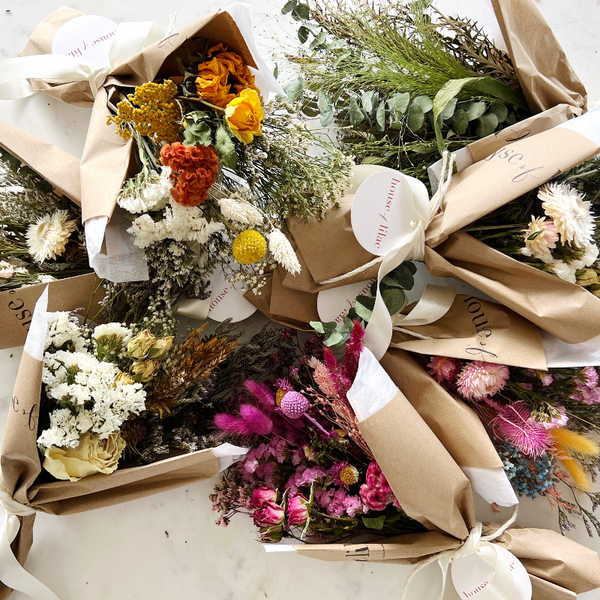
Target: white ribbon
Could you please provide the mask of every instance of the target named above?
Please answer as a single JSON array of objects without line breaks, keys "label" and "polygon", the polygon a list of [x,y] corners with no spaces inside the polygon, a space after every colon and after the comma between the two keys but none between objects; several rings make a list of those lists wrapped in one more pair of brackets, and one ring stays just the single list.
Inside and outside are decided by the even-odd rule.
[{"label": "white ribbon", "polygon": [[416,575],[425,567],[433,562],[437,562],[442,572],[442,585],[441,592],[436,600],[442,600],[446,586],[448,569],[454,559],[461,559],[476,553],[486,557],[494,561],[495,567],[493,576],[484,589],[477,592],[477,600],[503,600],[515,598],[519,588],[517,583],[511,572],[505,553],[501,553],[496,545],[490,542],[496,539],[514,523],[518,514],[518,505],[516,505],[512,515],[507,522],[492,534],[487,536],[482,536],[482,523],[478,522],[470,532],[468,537],[458,549],[445,551],[434,555],[426,559],[415,567],[407,579],[401,594],[401,600],[406,600],[409,589]]},{"label": "white ribbon", "polygon": [[[439,188],[429,204],[429,211],[426,215],[423,210],[419,210],[418,199],[414,199],[420,218],[411,222],[413,231],[402,238],[395,245],[385,256],[382,261],[378,273],[376,299],[371,318],[366,328],[364,343],[380,361],[390,345],[393,329],[393,322],[382,297],[380,291],[380,284],[384,277],[406,260],[423,260],[425,251],[425,232],[431,221],[440,209],[445,194],[450,184],[454,162],[454,156],[445,151],[443,157],[441,180]],[[439,319],[447,310],[440,314],[439,310],[429,315],[428,319],[423,319],[422,309],[420,311],[419,322],[414,324],[424,324],[431,323]],[[403,324],[408,325],[407,319],[412,315],[408,315],[403,318]]]},{"label": "white ribbon", "polygon": [[0,61],[0,99],[11,100],[27,98],[41,91],[33,88],[27,80],[32,79],[42,80],[51,83],[66,83],[82,81],[88,81],[94,97],[111,72],[120,64],[126,61],[146,47],[161,40],[167,35],[157,22],[129,22],[118,25],[109,53],[109,64],[98,66],[84,60],[72,57],[50,54],[19,57]]},{"label": "white ribbon", "polygon": [[19,503],[13,499],[2,482],[0,486],[0,501],[5,511],[5,517],[4,524],[0,533],[0,581],[14,590],[25,593],[35,600],[59,600],[58,596],[24,569],[14,555],[11,548],[11,544],[18,534],[20,527],[20,517],[30,516],[36,513],[35,509]]}]

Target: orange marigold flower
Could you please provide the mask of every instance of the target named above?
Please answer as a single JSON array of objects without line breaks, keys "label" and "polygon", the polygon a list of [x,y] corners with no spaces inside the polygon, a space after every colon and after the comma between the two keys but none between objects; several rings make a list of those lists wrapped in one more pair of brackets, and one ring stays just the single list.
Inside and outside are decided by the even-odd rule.
[{"label": "orange marigold flower", "polygon": [[171,168],[171,178],[174,184],[171,190],[171,195],[176,202],[185,206],[197,206],[206,200],[208,191],[215,181],[218,168],[218,156],[210,147],[201,145],[193,146],[185,146],[178,142],[171,145],[165,145],[161,150],[161,163]]}]

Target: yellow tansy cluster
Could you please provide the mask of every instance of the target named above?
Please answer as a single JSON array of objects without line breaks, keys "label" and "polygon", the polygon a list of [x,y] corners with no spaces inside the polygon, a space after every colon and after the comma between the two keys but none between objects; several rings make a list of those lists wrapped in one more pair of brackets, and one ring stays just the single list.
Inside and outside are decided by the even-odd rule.
[{"label": "yellow tansy cluster", "polygon": [[267,244],[265,239],[257,230],[249,229],[239,234],[234,240],[232,248],[232,252],[235,259],[242,264],[250,264],[259,261],[265,254],[267,250]]},{"label": "yellow tansy cluster", "polygon": [[126,139],[132,138],[129,126],[133,127],[140,135],[150,137],[154,142],[159,143],[165,142],[169,144],[180,140],[180,130],[181,110],[175,98],[178,91],[176,84],[171,80],[166,80],[161,84],[150,82],[137,87],[134,94],[129,94],[126,100],[119,102],[117,115],[108,117],[107,124],[114,122],[118,127],[117,133]]}]

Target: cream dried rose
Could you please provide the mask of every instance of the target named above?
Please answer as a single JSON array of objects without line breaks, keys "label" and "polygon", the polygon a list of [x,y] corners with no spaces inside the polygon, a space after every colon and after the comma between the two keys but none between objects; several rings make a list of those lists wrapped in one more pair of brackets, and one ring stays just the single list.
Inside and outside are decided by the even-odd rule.
[{"label": "cream dried rose", "polygon": [[126,444],[119,432],[112,433],[107,439],[101,439],[95,434],[89,432],[82,435],[78,446],[74,448],[61,448],[54,446],[46,449],[43,467],[58,480],[69,480],[73,482],[77,481],[81,478],[99,473],[110,474],[117,469],[118,463]]}]

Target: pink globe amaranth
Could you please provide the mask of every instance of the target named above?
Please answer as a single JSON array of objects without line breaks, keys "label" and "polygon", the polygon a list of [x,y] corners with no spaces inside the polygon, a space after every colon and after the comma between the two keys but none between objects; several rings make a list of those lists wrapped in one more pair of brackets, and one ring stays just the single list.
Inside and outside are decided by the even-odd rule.
[{"label": "pink globe amaranth", "polygon": [[252,505],[256,507],[256,508],[260,508],[269,503],[275,503],[277,498],[277,491],[267,486],[264,486],[257,489],[253,490],[252,495]]},{"label": "pink globe amaranth", "polygon": [[299,392],[289,391],[283,397],[281,401],[280,408],[283,414],[289,418],[293,419],[297,419],[303,416],[309,408],[309,400]]},{"label": "pink globe amaranth", "polygon": [[259,527],[269,527],[281,524],[283,522],[285,514],[283,507],[273,502],[266,502],[262,507],[257,509],[253,514],[254,524]]},{"label": "pink globe amaranth", "polygon": [[308,516],[308,506],[307,508],[308,500],[302,495],[300,494],[289,499],[287,503],[286,510],[288,522],[289,525],[301,525],[307,522]]}]

